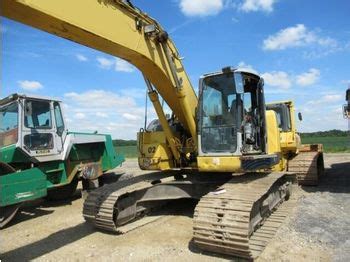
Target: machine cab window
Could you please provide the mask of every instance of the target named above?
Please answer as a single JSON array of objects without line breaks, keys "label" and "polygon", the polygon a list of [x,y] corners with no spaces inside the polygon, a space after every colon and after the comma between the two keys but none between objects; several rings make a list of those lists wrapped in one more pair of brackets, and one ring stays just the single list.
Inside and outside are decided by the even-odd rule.
[{"label": "machine cab window", "polygon": [[236,85],[232,75],[229,76],[225,75],[219,75],[203,79],[201,122],[202,150],[205,152],[229,152],[234,153],[237,148],[237,143],[233,143],[232,141],[236,141],[238,121],[241,117],[237,112],[242,112],[241,107],[241,95],[236,93]]},{"label": "machine cab window", "polygon": [[64,122],[61,109],[59,104],[58,102],[54,102],[54,111],[56,124],[57,132],[57,133],[60,137],[64,131]]},{"label": "machine cab window", "polygon": [[24,104],[24,126],[31,129],[30,134],[24,134],[24,144],[26,148],[32,151],[45,150],[54,149],[54,141],[52,133],[48,130],[52,130],[52,120],[50,106],[50,101],[44,101],[27,99]]},{"label": "machine cab window", "polygon": [[14,144],[18,141],[18,104],[19,103],[16,102],[0,107],[0,146],[5,146],[9,145]]},{"label": "machine cab window", "polygon": [[221,73],[205,76],[202,81],[200,87],[200,98],[199,127],[201,150],[204,153],[235,154],[263,153],[265,149],[265,125],[264,121],[265,115],[265,103],[263,99],[263,82],[260,83],[260,78],[252,74],[244,73],[237,71],[225,70]]},{"label": "machine cab window", "polygon": [[52,126],[51,119],[50,103],[45,101],[27,100],[25,103],[25,109],[24,122],[26,127],[36,129],[51,129]]},{"label": "machine cab window", "polygon": [[291,120],[290,111],[287,105],[282,103],[278,103],[274,104],[270,104],[266,106],[266,109],[269,110],[273,110],[276,114],[277,122],[278,126],[282,132],[286,132],[291,131]]}]

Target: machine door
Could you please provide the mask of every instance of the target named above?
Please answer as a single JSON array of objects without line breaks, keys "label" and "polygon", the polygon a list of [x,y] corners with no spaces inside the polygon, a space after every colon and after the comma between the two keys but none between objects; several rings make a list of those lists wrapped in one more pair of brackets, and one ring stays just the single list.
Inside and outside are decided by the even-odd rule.
[{"label": "machine door", "polygon": [[24,102],[24,106],[23,129],[22,133],[23,139],[23,147],[26,152],[33,156],[46,156],[55,155],[59,153],[59,149],[63,146],[55,142],[55,126],[53,118],[52,109],[52,105],[51,101],[30,99],[26,99]]},{"label": "machine door", "polygon": [[53,105],[55,121],[55,141],[58,152],[61,152],[63,149],[64,142],[66,134],[63,117],[61,108],[59,102],[54,102]]},{"label": "machine door", "polygon": [[[242,107],[243,109],[242,95],[238,90],[243,90],[242,81],[238,81],[239,87],[236,83],[234,73],[211,76],[203,79],[200,105],[201,109],[200,116],[200,131],[201,151],[204,153],[234,154],[237,150],[238,146],[238,137],[237,133],[240,127],[240,124],[242,120]],[[238,78],[242,79],[241,75],[237,74]]]}]

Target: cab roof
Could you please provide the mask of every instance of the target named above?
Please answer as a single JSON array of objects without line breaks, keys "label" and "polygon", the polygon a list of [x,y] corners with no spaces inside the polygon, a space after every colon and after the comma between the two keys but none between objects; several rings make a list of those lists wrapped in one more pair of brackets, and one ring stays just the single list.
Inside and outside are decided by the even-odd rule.
[{"label": "cab roof", "polygon": [[0,106],[3,105],[7,104],[13,101],[15,101],[19,99],[24,99],[24,98],[28,99],[42,100],[47,101],[51,101],[62,102],[59,100],[48,97],[35,95],[28,95],[15,93],[1,99],[0,102]]},{"label": "cab roof", "polygon": [[205,77],[217,75],[221,74],[225,72],[239,72],[251,77],[253,77],[259,79],[261,78],[257,73],[252,70],[250,70],[246,68],[237,68],[231,67],[227,66],[229,67],[225,67],[220,71],[215,72],[207,73],[201,76],[200,78],[204,78]]}]

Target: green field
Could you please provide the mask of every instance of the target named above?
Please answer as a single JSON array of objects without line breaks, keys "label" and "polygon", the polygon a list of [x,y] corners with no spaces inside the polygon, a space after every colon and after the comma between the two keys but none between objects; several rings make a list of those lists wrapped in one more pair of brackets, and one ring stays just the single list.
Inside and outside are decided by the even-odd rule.
[{"label": "green field", "polygon": [[332,153],[339,152],[350,152],[350,137],[348,136],[322,136],[308,137],[304,137],[302,136],[301,140],[303,144],[323,144],[325,153],[326,152]]},{"label": "green field", "polygon": [[136,145],[133,145],[129,146],[115,146],[115,149],[118,154],[120,154],[124,155],[125,158],[137,158],[137,147]]},{"label": "green field", "polygon": [[[302,135],[302,143],[305,144],[323,144],[324,148],[324,151],[329,153],[344,152],[349,152],[350,154],[350,136],[321,136],[303,137]],[[137,146],[135,145],[129,145],[127,146],[115,146],[115,149],[117,153],[123,154],[125,158],[137,158]]]}]

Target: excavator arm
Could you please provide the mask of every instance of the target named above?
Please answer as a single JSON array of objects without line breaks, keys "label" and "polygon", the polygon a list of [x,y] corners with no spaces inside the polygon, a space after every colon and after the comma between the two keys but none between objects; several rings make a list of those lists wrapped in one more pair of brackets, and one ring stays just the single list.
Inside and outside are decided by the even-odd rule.
[{"label": "excavator arm", "polygon": [[143,74],[148,85],[149,94],[153,103],[175,160],[179,159],[179,149],[174,136],[166,120],[158,99],[158,93],[168,105],[184,128],[189,137],[195,142],[196,138],[195,112],[197,105],[197,97],[183,66],[176,47],[167,34],[156,21],[132,5],[129,1],[115,0],[62,0],[58,1],[36,0],[1,0],[0,5],[1,16],[6,17],[81,44],[121,58],[126,60],[138,68]]}]

